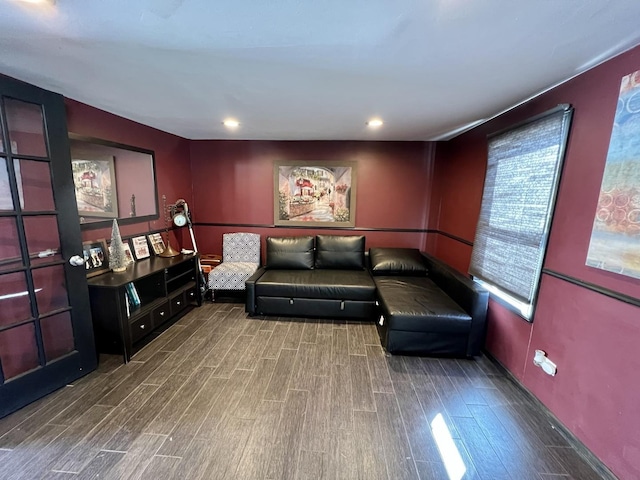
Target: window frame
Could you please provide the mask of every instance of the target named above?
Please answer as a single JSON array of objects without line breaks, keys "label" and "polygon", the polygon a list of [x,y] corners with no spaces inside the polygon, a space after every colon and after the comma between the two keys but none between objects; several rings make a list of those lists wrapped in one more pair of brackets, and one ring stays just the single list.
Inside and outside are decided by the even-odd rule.
[{"label": "window frame", "polygon": [[[493,138],[521,128],[556,114],[563,113],[560,118],[562,131],[555,167],[556,171],[555,178],[551,186],[551,193],[548,200],[545,224],[541,237],[541,252],[540,261],[535,270],[533,293],[530,302],[525,302],[515,297],[492,282],[479,277],[470,272],[473,270],[471,263],[469,269],[472,279],[489,291],[491,298],[526,321],[532,323],[535,316],[541,281],[547,254],[550,234],[555,216],[555,212],[564,166],[564,162],[568,146],[574,110],[570,104],[560,104],[554,108],[488,135],[487,140],[487,149],[489,141]],[[485,174],[485,185],[483,185],[483,197],[484,199],[487,176]],[[487,166],[489,163],[489,152],[487,151]],[[528,311],[524,311],[526,306]]]}]

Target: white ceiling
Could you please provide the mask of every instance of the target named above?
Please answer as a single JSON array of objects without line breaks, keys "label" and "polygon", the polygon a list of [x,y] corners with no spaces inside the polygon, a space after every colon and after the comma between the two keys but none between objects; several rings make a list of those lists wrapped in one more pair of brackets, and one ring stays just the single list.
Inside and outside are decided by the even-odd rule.
[{"label": "white ceiling", "polygon": [[[377,140],[425,140],[447,138],[640,43],[640,0],[233,0],[58,0],[45,8],[10,0],[0,0],[0,72],[133,120],[191,139]],[[375,115],[384,119],[385,125],[376,131],[367,130],[365,122]],[[220,123],[226,117],[236,117],[242,125],[231,133]]]}]

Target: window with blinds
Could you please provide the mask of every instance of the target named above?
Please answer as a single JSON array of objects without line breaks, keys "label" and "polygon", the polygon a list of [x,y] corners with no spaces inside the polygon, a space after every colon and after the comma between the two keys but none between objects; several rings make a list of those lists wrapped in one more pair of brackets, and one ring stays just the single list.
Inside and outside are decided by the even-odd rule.
[{"label": "window with blinds", "polygon": [[530,317],[538,287],[547,240],[573,109],[568,105],[561,105],[554,109],[514,127],[490,136],[488,143],[488,163],[482,201],[469,272],[496,293],[504,293],[503,298],[521,310],[524,317]]}]

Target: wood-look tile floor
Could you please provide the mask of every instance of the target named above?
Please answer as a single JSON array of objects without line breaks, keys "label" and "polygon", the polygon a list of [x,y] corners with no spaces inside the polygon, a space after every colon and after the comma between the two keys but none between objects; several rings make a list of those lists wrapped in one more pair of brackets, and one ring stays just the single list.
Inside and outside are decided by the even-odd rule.
[{"label": "wood-look tile floor", "polygon": [[0,479],[293,479],[556,479],[590,480],[599,478],[524,394],[487,359],[465,360],[385,356],[373,324],[316,320],[247,318],[240,304],[206,304],[188,314],[142,350],[125,366],[119,356],[102,356],[98,371],[0,420]]}]

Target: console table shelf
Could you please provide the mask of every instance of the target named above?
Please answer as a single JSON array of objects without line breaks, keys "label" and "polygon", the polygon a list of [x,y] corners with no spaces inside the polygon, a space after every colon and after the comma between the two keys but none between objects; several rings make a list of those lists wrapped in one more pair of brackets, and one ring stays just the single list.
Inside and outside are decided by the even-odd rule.
[{"label": "console table shelf", "polygon": [[[196,253],[171,258],[153,257],[136,262],[121,273],[108,273],[88,279],[91,307],[97,348],[100,353],[122,353],[126,364],[139,348],[153,338],[152,334],[167,326],[169,321],[175,321],[192,307],[201,305],[199,279]],[[140,301],[140,305],[134,306],[127,300],[130,296],[128,284],[133,285]]]}]

